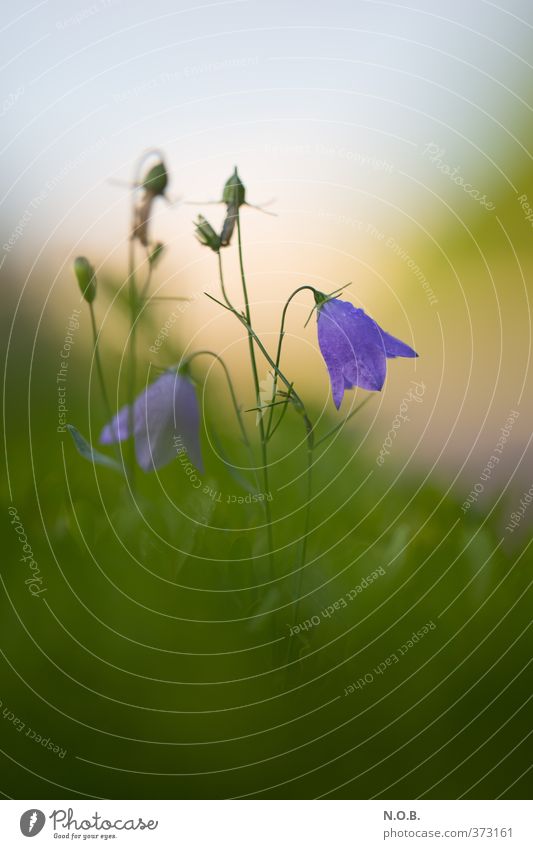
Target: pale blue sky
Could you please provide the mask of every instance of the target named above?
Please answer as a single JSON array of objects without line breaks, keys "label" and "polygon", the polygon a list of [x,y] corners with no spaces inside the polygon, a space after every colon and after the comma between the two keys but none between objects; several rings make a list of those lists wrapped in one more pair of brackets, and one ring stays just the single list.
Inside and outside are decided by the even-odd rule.
[{"label": "pale blue sky", "polygon": [[[90,227],[97,212],[120,201],[115,190],[101,183],[107,175],[128,176],[136,154],[154,144],[165,149],[174,172],[174,194],[212,196],[236,158],[262,197],[275,192],[281,204],[294,202],[293,190],[283,185],[287,178],[317,177],[317,157],[323,179],[351,183],[350,157],[380,157],[406,170],[424,171],[418,146],[434,139],[445,146],[451,159],[469,157],[481,173],[510,137],[501,125],[523,109],[532,30],[518,18],[533,19],[528,2],[505,2],[505,12],[483,0],[465,3],[415,2],[263,2],[248,0],[209,3],[107,0],[22,3],[4,12],[2,98],[3,225],[23,214],[36,195],[45,195],[25,231],[37,239],[61,220],[61,239]],[[373,185],[375,174],[371,168],[360,167],[354,180],[359,188]],[[97,237],[115,236],[116,211],[95,230]],[[87,201],[64,216],[87,192]]]},{"label": "pale blue sky", "polygon": [[[533,8],[528,0],[449,0],[334,0],[327,2],[236,0],[209,3],[109,0],[51,0],[35,4],[23,2],[4,10],[0,39],[2,60],[1,121],[0,260],[10,286],[27,285],[23,306],[38,312],[47,297],[43,330],[62,322],[74,296],[71,260],[82,252],[100,267],[124,274],[128,236],[128,193],[108,178],[129,180],[136,157],[149,146],[163,149],[171,175],[170,196],[191,199],[216,198],[236,162],[253,202],[275,198],[276,219],[247,210],[244,225],[252,297],[262,332],[274,332],[280,305],[292,288],[306,281],[330,291],[352,279],[350,297],[397,335],[424,352],[413,368],[431,384],[433,396],[426,401],[431,437],[423,442],[430,454],[444,444],[459,415],[454,445],[459,459],[477,437],[489,406],[493,420],[484,440],[492,445],[494,429],[515,402],[528,354],[528,312],[523,273],[508,242],[487,262],[478,256],[474,233],[464,254],[445,235],[461,221],[460,234],[495,220],[438,167],[457,168],[468,183],[490,200],[510,188],[512,201],[529,186],[514,185],[515,173],[532,173],[529,145]],[[156,279],[166,292],[194,295],[213,284],[213,258],[194,241],[192,219],[201,210],[218,224],[223,213],[218,207],[165,206],[160,201],[153,229],[168,247]],[[179,330],[200,346],[213,337],[231,347],[236,336],[234,327],[205,300],[193,303]],[[307,357],[318,356],[311,329],[303,330],[307,304],[292,318],[301,368],[298,377],[322,397],[327,390],[327,376],[319,386]],[[521,364],[512,382],[502,377],[500,342],[502,310],[507,362]],[[393,411],[408,378],[405,369],[387,389],[384,404]],[[435,308],[408,264],[411,260],[424,270],[439,299]],[[442,150],[441,162],[431,161],[424,151],[429,143]],[[486,376],[500,370],[497,401],[492,403],[493,386]],[[518,223],[511,221],[508,229],[529,227],[517,205]],[[400,245],[401,256],[386,246],[390,236]],[[414,443],[426,420],[410,431]],[[111,322],[106,344],[116,341]],[[427,268],[428,250],[435,265]]]}]

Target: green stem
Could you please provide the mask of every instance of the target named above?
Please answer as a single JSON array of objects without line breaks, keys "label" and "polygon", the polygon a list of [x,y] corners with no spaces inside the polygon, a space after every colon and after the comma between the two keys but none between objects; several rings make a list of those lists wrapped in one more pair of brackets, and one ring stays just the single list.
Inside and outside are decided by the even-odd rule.
[{"label": "green stem", "polygon": [[[295,604],[293,614],[293,625],[297,624],[303,584],[303,579],[307,550],[307,544],[310,527],[310,510],[312,494],[312,474],[314,441],[312,425],[305,412],[307,439],[307,487],[304,517],[304,529],[301,543]],[[273,389],[273,397],[275,397],[283,342],[285,331],[285,324],[288,308],[294,297],[301,291],[308,290],[314,293],[314,287],[307,285],[302,285],[292,292],[283,307],[277,348]],[[273,430],[272,428],[273,410],[271,407],[267,429],[267,440],[271,437],[277,428],[284,412]],[[289,636],[288,643],[288,653],[287,660],[290,664],[292,658],[292,650],[294,643]]]},{"label": "green stem", "polygon": [[132,492],[135,493],[135,476],[136,462],[134,432],[134,409],[136,378],[136,337],[137,315],[137,294],[135,276],[135,255],[133,234],[131,234],[129,244],[129,263],[128,272],[130,323],[128,378],[128,421],[129,447],[129,463],[128,476]]},{"label": "green stem", "polygon": [[[228,385],[229,391],[243,441],[250,455],[252,466],[255,470],[255,459],[253,455],[252,447],[247,434],[231,376],[226,364],[221,356],[211,350],[203,349],[195,352],[185,360],[184,365],[186,366],[194,360],[198,356],[203,355],[207,355],[212,357],[220,364],[224,371]],[[258,487],[256,478],[256,486]]]},{"label": "green stem", "polygon": [[282,402],[283,406],[282,410],[275,425],[272,428],[270,432],[267,436],[267,439],[270,440],[274,434],[281,424],[286,413],[288,406],[290,402],[290,398],[287,394],[287,398]]},{"label": "green stem", "polygon": [[223,303],[207,293],[205,293],[209,298],[234,314],[254,340],[262,354],[278,376],[287,389],[290,395],[304,419],[307,431],[312,437],[313,426],[308,417],[303,402],[292,384],[277,365],[268,352],[260,339],[253,329],[248,323],[245,316],[237,312],[235,309],[226,307]]},{"label": "green stem", "polygon": [[[251,315],[244,268],[242,246],[240,218],[239,210],[237,210],[238,252],[241,278],[245,307],[246,324],[248,332],[249,351],[257,405],[261,404],[259,379],[253,339],[254,335],[251,328]],[[259,417],[259,427],[265,498],[265,512],[268,542],[268,549],[271,571],[273,571],[273,555],[274,547],[271,510],[267,497],[270,492],[269,483],[267,443],[263,416]],[[225,298],[230,307],[229,301]]]},{"label": "green stem", "polygon": [[217,252],[218,260],[219,276],[221,287],[222,294],[225,301],[229,309],[236,312],[227,295],[225,288],[223,271],[222,260],[220,251]]},{"label": "green stem", "polygon": [[155,154],[162,160],[162,154],[156,148],[144,152],[138,160],[136,164],[131,197],[131,230],[129,236],[128,263],[128,285],[129,295],[130,329],[128,357],[128,412],[129,454],[130,459],[128,476],[132,493],[135,493],[135,478],[136,462],[134,432],[134,408],[136,384],[137,366],[136,336],[139,313],[139,305],[146,294],[151,280],[151,265],[150,263],[147,279],[140,299],[136,284],[135,247],[136,215],[135,192],[142,184],[141,180],[144,163]]},{"label": "green stem", "polygon": [[104,403],[107,419],[110,423],[113,418],[112,410],[107,393],[104,377],[99,350],[99,335],[96,323],[93,302],[89,304],[90,310],[91,322],[93,335],[94,347],[94,355],[101,392]]},{"label": "green stem", "polygon": [[[301,547],[301,552],[296,591],[296,598],[293,613],[293,628],[298,624],[298,620],[303,584],[303,578],[307,549],[307,543],[310,527],[310,506],[312,494],[312,478],[313,456],[313,448],[308,446],[307,459],[307,483],[306,504],[304,522],[304,529]],[[287,662],[292,663],[294,641],[291,635],[288,638],[288,645]]]},{"label": "green stem", "polygon": [[[307,550],[307,542],[310,526],[310,504],[312,492],[312,473],[314,442],[313,426],[302,400],[279,366],[279,362],[281,355],[281,340],[278,344],[278,351],[277,362],[274,361],[253,329],[248,319],[249,312],[243,315],[235,310],[230,304],[225,307],[230,310],[246,328],[250,339],[254,341],[263,355],[274,371],[275,376],[279,378],[286,387],[289,397],[294,400],[296,406],[303,418],[306,430],[307,448],[307,496],[304,523],[304,531],[300,553],[300,561],[297,594],[297,601],[294,612],[294,620],[296,621],[299,608],[299,600],[303,579],[303,572]],[[288,660],[290,663],[292,652],[292,642],[289,637],[288,644]],[[282,324],[283,329],[286,311],[291,296],[284,310]],[[226,306],[213,297],[208,296],[223,307]],[[294,296],[300,289],[293,292]],[[240,238],[240,226],[238,232]],[[305,286],[304,288],[313,288]]]},{"label": "green stem", "polygon": [[[305,562],[307,538],[309,532],[310,516],[309,506],[312,493],[312,457],[313,447],[308,448],[307,483],[307,506],[305,518],[304,534],[302,542],[302,554],[296,592],[296,601],[294,609],[293,622],[293,627],[298,624],[298,618],[303,582],[303,569]],[[315,448],[323,443],[337,432],[358,412],[362,409],[372,396],[369,395],[341,422],[329,431],[314,444]],[[288,641],[287,663],[292,663],[294,640],[289,636]]]},{"label": "green stem", "polygon": [[[135,191],[141,184],[142,169],[146,160],[155,154],[161,156],[159,150],[154,149],[144,152],[136,163],[131,200],[131,230],[129,236],[128,263],[128,283],[129,295],[130,329],[128,359],[128,432],[130,437],[129,442],[129,456],[130,460],[128,474],[131,490],[135,493],[135,478],[136,462],[134,432],[134,407],[136,383],[136,343],[137,323],[139,312],[139,300],[136,283],[135,252],[135,235],[136,220]],[[148,284],[150,279],[149,271]]]},{"label": "green stem", "polygon": [[150,254],[148,249],[147,254],[148,270],[146,280],[141,292],[139,300],[142,304],[145,300],[149,290],[152,277],[153,266],[149,258]]},{"label": "green stem", "polygon": [[[307,285],[303,285],[298,288],[290,295],[285,304],[282,313],[275,365],[278,370],[281,358],[282,345],[285,331],[284,329],[287,311],[292,299],[300,292],[304,290],[309,290],[314,293],[314,287]],[[267,429],[267,440],[271,435],[271,430],[273,414],[273,410],[271,408]],[[274,375],[273,394],[273,398],[275,398],[278,374],[277,375],[277,369]]]}]

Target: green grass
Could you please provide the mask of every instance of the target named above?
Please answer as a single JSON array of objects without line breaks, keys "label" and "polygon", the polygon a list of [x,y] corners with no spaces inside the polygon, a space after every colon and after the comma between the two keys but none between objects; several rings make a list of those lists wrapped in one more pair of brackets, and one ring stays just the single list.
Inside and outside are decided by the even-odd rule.
[{"label": "green grass", "polygon": [[[35,599],[28,593],[18,540],[4,511],[1,637],[2,756],[7,794],[17,798],[47,797],[182,798],[242,796],[308,798],[328,793],[333,797],[492,797],[507,792],[512,798],[530,795],[528,734],[530,728],[528,554],[501,544],[502,522],[498,515],[462,514],[459,503],[433,482],[402,472],[390,462],[379,468],[354,425],[316,455],[311,531],[297,619],[320,622],[290,638],[299,579],[297,570],[305,494],[304,477],[284,487],[305,470],[304,446],[271,468],[275,551],[274,575],[269,568],[262,505],[227,503],[227,495],[246,497],[247,491],[203,439],[206,470],[201,484],[222,495],[220,501],[193,487],[177,462],[153,476],[140,473],[137,503],[133,503],[124,480],[111,469],[93,468],[77,454],[68,434],[58,434],[54,382],[57,341],[39,337],[29,380],[32,340],[20,327],[10,352],[6,429],[11,495],[4,481],[4,502],[15,504],[44,578],[46,593]],[[69,420],[89,436],[86,393],[88,364],[80,342],[69,379]],[[247,456],[221,392],[206,412],[229,459],[245,465]],[[302,440],[302,420],[290,411],[272,443],[273,462]],[[322,612],[378,569],[384,573],[328,618]],[[28,726],[68,751],[61,759],[25,735]],[[436,625],[395,662],[388,661],[412,635],[430,621]],[[105,421],[96,390],[90,412],[93,435]],[[366,676],[373,680],[346,696],[345,687]],[[17,732],[10,712],[27,725]]]}]

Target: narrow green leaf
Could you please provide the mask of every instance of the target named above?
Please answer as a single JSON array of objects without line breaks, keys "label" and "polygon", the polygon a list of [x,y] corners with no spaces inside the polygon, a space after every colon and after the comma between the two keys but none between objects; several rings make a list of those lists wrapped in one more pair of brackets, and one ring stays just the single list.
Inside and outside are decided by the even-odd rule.
[{"label": "narrow green leaf", "polygon": [[124,475],[124,469],[116,460],[94,449],[74,426],[67,425],[68,430],[72,437],[75,446],[79,454],[87,460],[91,462],[111,468]]}]

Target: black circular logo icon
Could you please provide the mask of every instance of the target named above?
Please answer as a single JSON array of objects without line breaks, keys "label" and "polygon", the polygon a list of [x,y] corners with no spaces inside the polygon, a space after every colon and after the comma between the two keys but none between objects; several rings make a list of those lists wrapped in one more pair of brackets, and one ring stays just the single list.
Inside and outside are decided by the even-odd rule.
[{"label": "black circular logo icon", "polygon": [[41,831],[45,824],[46,820],[45,814],[41,811],[37,809],[30,809],[23,813],[20,819],[20,829],[23,835],[27,837],[32,837],[36,835]]}]

